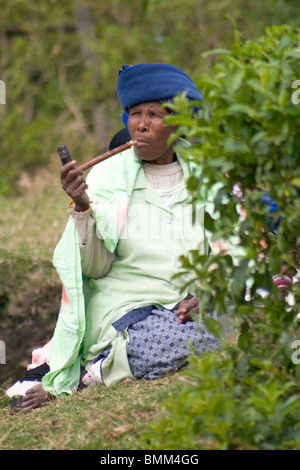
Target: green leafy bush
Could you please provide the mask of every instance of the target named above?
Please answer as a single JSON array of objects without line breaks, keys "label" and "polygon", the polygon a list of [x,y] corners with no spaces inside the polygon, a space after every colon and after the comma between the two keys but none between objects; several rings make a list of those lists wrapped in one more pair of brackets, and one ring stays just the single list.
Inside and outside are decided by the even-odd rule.
[{"label": "green leafy bush", "polygon": [[202,359],[193,358],[183,377],[185,382],[179,394],[171,396],[164,405],[167,411],[167,415],[155,422],[143,437],[144,445],[149,449],[187,450],[202,449],[213,450],[286,449],[299,448],[299,421],[300,403],[296,384],[268,360],[255,360],[237,353],[237,349],[233,348],[223,354],[213,353],[206,354]]},{"label": "green leafy bush", "polygon": [[[237,31],[235,43],[230,50],[217,50],[204,55],[219,54],[213,74],[198,81],[206,102],[196,117],[192,117],[192,110],[184,95],[177,98],[173,108],[176,112],[168,118],[168,123],[179,125],[175,138],[183,134],[191,143],[191,147],[182,151],[196,162],[198,170],[189,182],[189,190],[194,200],[210,200],[205,222],[212,235],[212,246],[216,246],[207,261],[196,252],[182,258],[183,271],[177,275],[193,274],[193,282],[197,286],[200,305],[200,321],[205,321],[206,313],[213,309],[219,314],[235,320],[236,336],[225,340],[220,352],[192,358],[190,366],[183,376],[187,382],[180,396],[173,397],[166,405],[169,412],[165,420],[154,425],[151,433],[147,435],[149,447],[163,449],[230,448],[258,448],[267,449],[294,448],[300,445],[299,424],[299,361],[293,356],[295,340],[299,338],[300,284],[295,277],[299,268],[299,253],[296,249],[300,224],[300,104],[294,103],[292,85],[299,77],[300,31],[294,31],[287,26],[268,28],[265,35],[256,41],[248,40],[243,42]],[[276,286],[274,276],[283,271],[293,280],[284,291]],[[220,327],[210,321],[208,326],[218,335]],[[264,198],[272,198],[273,205],[269,204]],[[272,212],[276,200],[277,210]]]}]

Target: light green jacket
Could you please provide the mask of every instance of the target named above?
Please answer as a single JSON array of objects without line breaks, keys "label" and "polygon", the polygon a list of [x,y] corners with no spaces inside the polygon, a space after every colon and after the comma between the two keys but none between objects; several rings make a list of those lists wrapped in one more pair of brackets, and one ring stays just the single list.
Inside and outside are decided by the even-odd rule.
[{"label": "light green jacket", "polygon": [[117,333],[112,323],[134,308],[150,305],[172,309],[176,307],[188,292],[182,290],[182,283],[171,278],[180,268],[179,257],[194,249],[203,254],[209,252],[203,227],[204,201],[198,201],[196,224],[192,223],[192,211],[185,183],[192,171],[190,164],[177,155],[185,176],[171,206],[167,208],[160,197],[152,187],[146,178],[140,162],[131,149],[95,166],[87,177],[95,221],[100,238],[104,240],[106,248],[116,255],[109,272],[101,280],[84,277],[81,271],[80,251],[77,231],[72,216],[68,221],[65,231],[54,252],[54,263],[65,289],[67,299],[63,300],[54,336],[50,361],[50,372],[43,378],[43,384],[46,390],[55,395],[71,394],[78,386],[81,366],[94,359],[105,349],[111,350],[108,356],[102,363],[103,381],[108,385],[118,382],[131,375],[126,352],[128,337],[127,329]]}]

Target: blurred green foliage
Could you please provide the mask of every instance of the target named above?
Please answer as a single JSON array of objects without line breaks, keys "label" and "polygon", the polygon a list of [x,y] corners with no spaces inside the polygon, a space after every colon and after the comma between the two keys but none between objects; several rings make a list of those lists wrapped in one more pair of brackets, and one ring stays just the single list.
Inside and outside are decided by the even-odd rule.
[{"label": "blurred green foliage", "polygon": [[118,71],[123,63],[152,62],[165,61],[181,67],[194,78],[201,76],[202,72],[211,66],[210,60],[204,65],[199,61],[202,51],[217,47],[226,47],[232,43],[233,30],[225,15],[229,14],[234,18],[245,37],[252,37],[262,33],[265,27],[287,22],[295,25],[297,0],[267,0],[263,2],[256,0],[249,0],[245,9],[244,3],[227,0],[213,3],[206,0],[174,0],[170,9],[170,2],[158,0],[134,0],[129,3],[124,0],[113,0],[109,2],[41,0],[38,5],[24,0],[12,0],[0,4],[0,79],[6,83],[6,105],[0,105],[0,148],[1,152],[0,169],[0,192],[7,195],[17,190],[16,184],[22,171],[32,172],[56,158],[56,147],[62,143],[67,143],[74,158],[85,161],[107,148],[111,136],[122,127],[121,112],[117,99],[116,86]]}]

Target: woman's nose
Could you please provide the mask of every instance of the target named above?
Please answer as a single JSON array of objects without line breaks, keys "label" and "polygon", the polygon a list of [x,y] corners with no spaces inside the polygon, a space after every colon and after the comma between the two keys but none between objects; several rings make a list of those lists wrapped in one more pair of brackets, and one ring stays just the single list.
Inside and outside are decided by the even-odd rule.
[{"label": "woman's nose", "polygon": [[137,130],[141,131],[145,131],[148,130],[149,126],[149,118],[146,116],[140,116],[140,117],[137,124]]}]

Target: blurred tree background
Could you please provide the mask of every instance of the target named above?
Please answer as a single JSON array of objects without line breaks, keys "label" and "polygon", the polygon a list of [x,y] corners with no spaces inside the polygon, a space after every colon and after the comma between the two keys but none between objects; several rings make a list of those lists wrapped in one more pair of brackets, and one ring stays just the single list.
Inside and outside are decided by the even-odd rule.
[{"label": "blurred tree background", "polygon": [[111,137],[122,125],[120,108],[117,100],[116,87],[118,71],[123,63],[154,62],[168,62],[182,68],[197,81],[204,71],[199,58],[203,51],[218,47],[226,47],[233,42],[233,27],[225,15],[230,15],[245,38],[260,36],[268,25],[284,23],[296,24],[298,0],[250,0],[246,2],[229,0],[211,2],[207,0],[130,0],[112,0],[108,2],[43,0],[37,3],[23,0],[11,0],[0,4],[0,79],[6,83],[6,105],[0,106],[0,147],[1,151],[0,170],[0,193],[6,195],[15,194],[22,171],[33,173],[56,157],[56,145],[67,143],[74,157],[81,161],[91,158],[106,148]]},{"label": "blurred tree background", "polygon": [[182,68],[198,83],[205,73],[212,73],[215,57],[211,56],[203,63],[200,54],[211,49],[230,47],[234,40],[234,22],[244,38],[254,39],[262,35],[268,26],[284,24],[299,26],[298,0],[250,0],[246,2],[231,0],[213,1],[203,0],[111,0],[107,2],[68,0],[43,0],[36,2],[21,0],[12,0],[0,3],[0,79],[6,84],[6,105],[0,105],[0,201],[2,209],[0,216],[0,336],[7,344],[7,366],[0,369],[1,376],[7,378],[22,373],[30,358],[30,351],[50,338],[58,311],[61,288],[51,263],[52,253],[67,219],[67,199],[60,188],[59,175],[60,164],[55,148],[62,143],[67,144],[73,157],[81,163],[107,149],[110,139],[123,125],[116,90],[118,71],[123,63],[156,62],[167,62]]}]

